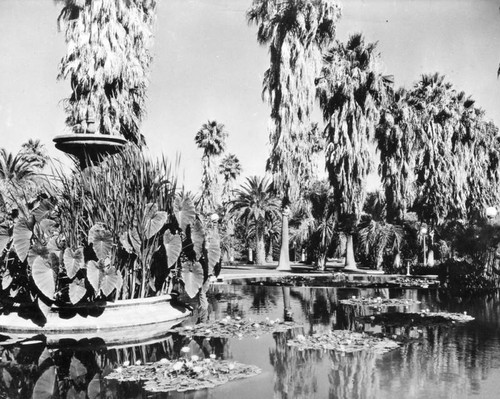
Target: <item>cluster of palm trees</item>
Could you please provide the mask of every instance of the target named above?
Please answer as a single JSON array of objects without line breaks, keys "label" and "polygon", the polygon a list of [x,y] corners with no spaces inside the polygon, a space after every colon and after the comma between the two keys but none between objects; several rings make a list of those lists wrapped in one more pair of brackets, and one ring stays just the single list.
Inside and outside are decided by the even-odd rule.
[{"label": "cluster of palm trees", "polygon": [[[389,226],[402,223],[409,212],[415,213],[419,223],[433,231],[448,220],[455,219],[471,224],[480,218],[486,206],[499,203],[498,166],[500,143],[498,130],[467,95],[454,89],[444,76],[437,74],[424,75],[411,89],[395,89],[393,77],[382,75],[376,43],[367,43],[362,34],[354,34],[344,43],[335,40],[336,26],[341,14],[339,3],[329,0],[254,0],[247,14],[248,21],[256,25],[258,42],[269,47],[270,63],[263,80],[263,94],[271,106],[269,135],[271,148],[266,167],[273,181],[269,188],[282,202],[284,227],[288,222],[288,206],[305,200],[311,204],[310,187],[317,179],[318,174],[312,159],[318,148],[324,152],[330,187],[322,210],[313,217],[307,211],[308,226],[316,225],[323,233],[323,248],[334,237],[333,231],[341,232],[346,242],[345,256],[347,268],[356,268],[354,243],[365,204],[367,179],[377,165],[385,196],[386,217],[379,225],[388,231],[396,231]],[[312,117],[316,97],[323,115],[324,127],[316,137],[311,137]],[[282,228],[282,249],[279,268],[289,268],[287,242],[288,228]],[[242,192],[251,192],[250,181]],[[374,158],[374,149],[378,150],[381,159]]]}]

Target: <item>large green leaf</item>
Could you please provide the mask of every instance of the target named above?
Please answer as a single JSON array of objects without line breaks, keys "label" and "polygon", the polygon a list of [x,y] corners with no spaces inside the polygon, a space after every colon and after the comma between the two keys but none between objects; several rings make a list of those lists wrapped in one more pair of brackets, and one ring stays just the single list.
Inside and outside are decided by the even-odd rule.
[{"label": "large green leaf", "polygon": [[168,220],[168,213],[163,211],[159,211],[151,218],[146,221],[145,232],[145,236],[148,240],[161,230]]},{"label": "large green leaf", "polygon": [[208,267],[209,273],[213,275],[213,270],[216,265],[220,260],[221,255],[220,238],[218,232],[215,230],[210,230],[207,236],[207,240],[206,247],[207,245]]},{"label": "large green leaf", "polygon": [[52,307],[46,304],[38,297],[37,299],[37,303],[38,307],[43,315],[46,317],[50,312]]},{"label": "large green leaf", "polygon": [[1,224],[0,225],[0,255],[5,248],[10,240],[9,228],[7,225]]},{"label": "large green leaf", "polygon": [[185,262],[182,267],[181,277],[185,285],[185,289],[187,294],[192,298],[194,298],[203,284],[203,278],[204,280],[203,272],[203,268],[199,262]]},{"label": "large green leaf", "polygon": [[203,253],[203,244],[205,239],[205,235],[202,223],[198,218],[191,226],[191,239],[193,243],[193,248],[196,254],[196,259],[199,260]]},{"label": "large green leaf", "polygon": [[87,369],[80,360],[73,356],[71,359],[69,371],[69,376],[71,380],[75,381],[80,377],[85,377],[87,373]]},{"label": "large green leaf", "polygon": [[49,215],[54,209],[54,205],[49,200],[45,199],[42,199],[39,204],[31,213],[34,217],[37,223],[38,222],[39,223]]},{"label": "large green leaf", "polygon": [[101,290],[105,296],[109,296],[115,288],[118,292],[120,290],[122,282],[122,278],[120,273],[113,267],[109,267],[103,272],[100,287]]},{"label": "large green leaf", "polygon": [[13,280],[13,279],[8,270],[6,270],[2,276],[2,282],[1,287],[2,285],[2,290],[6,290],[11,284]]},{"label": "large green leaf", "polygon": [[167,265],[169,268],[173,266],[178,259],[182,250],[182,242],[181,237],[177,234],[172,234],[168,229],[163,236],[163,242],[166,250],[167,258]]},{"label": "large green leaf", "polygon": [[135,227],[133,227],[129,232],[128,237],[133,249],[134,250],[137,255],[141,252],[142,244],[140,237]]},{"label": "large green leaf", "polygon": [[97,373],[90,382],[87,389],[87,393],[88,399],[96,399],[101,398],[101,382],[100,375],[101,374]]},{"label": "large green leaf", "polygon": [[87,278],[89,282],[92,286],[96,294],[98,296],[100,285],[101,273],[101,269],[98,264],[98,263],[93,260],[91,260],[87,262]]},{"label": "large green leaf", "polygon": [[49,260],[39,256],[33,261],[32,272],[32,276],[35,283],[39,290],[49,299],[53,299],[55,292],[55,274],[53,270]]},{"label": "large green leaf", "polygon": [[85,285],[85,280],[83,279],[74,279],[69,286],[69,298],[71,303],[74,304],[78,303],[86,294],[87,292]]},{"label": "large green leaf", "polygon": [[174,213],[180,228],[184,231],[186,230],[187,226],[193,222],[196,216],[195,208],[193,202],[189,197],[185,196],[177,196],[174,202]]},{"label": "large green leaf", "polygon": [[88,237],[88,241],[92,244],[94,251],[97,256],[99,260],[103,260],[107,257],[111,255],[111,251],[113,246],[113,242],[112,233],[108,230],[102,224],[98,223],[90,229]]},{"label": "large green leaf", "polygon": [[31,244],[32,231],[29,227],[28,221],[24,217],[14,224],[13,235],[13,242],[16,253],[19,259],[23,262],[26,258]]},{"label": "large green leaf", "polygon": [[47,236],[52,236],[57,230],[57,223],[54,221],[49,219],[45,219],[40,221],[39,225],[42,232]]},{"label": "large green leaf", "polygon": [[64,263],[68,277],[71,279],[75,276],[80,269],[84,267],[84,262],[83,247],[79,247],[75,249],[67,248],[65,249],[63,257]]},{"label": "large green leaf", "polygon": [[28,252],[27,258],[28,264],[31,268],[32,267],[34,260],[39,256],[43,258],[48,258],[49,254],[49,251],[46,246],[42,245],[38,243],[34,243],[31,247]]},{"label": "large green leaf", "polygon": [[34,387],[33,392],[33,398],[40,399],[51,399],[55,397],[56,391],[56,366],[52,366],[45,370],[42,374],[38,379]]},{"label": "large green leaf", "polygon": [[129,236],[128,232],[124,232],[120,235],[119,239],[123,249],[127,252],[131,254],[135,251],[134,250],[129,240]]}]

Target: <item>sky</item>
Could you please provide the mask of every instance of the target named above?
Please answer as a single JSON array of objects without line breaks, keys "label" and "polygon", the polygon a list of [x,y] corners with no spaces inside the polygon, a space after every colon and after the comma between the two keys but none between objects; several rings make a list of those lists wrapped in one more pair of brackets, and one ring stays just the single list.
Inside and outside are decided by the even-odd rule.
[{"label": "sky", "polygon": [[[267,130],[270,108],[261,98],[263,75],[269,64],[268,50],[256,42],[256,27],[246,24],[245,14],[252,0],[159,0],[146,113],[142,128],[152,157],[164,155],[173,162],[180,155],[179,179],[188,189],[196,191],[200,184],[202,151],[194,144],[194,136],[204,122],[214,119],[224,124],[229,134],[227,151],[236,155],[241,161],[244,176],[263,175],[269,150]],[[500,0],[347,0],[342,2],[343,14],[337,30],[337,38],[344,41],[352,33],[363,32],[367,41],[378,42],[384,73],[394,75],[396,85],[410,87],[425,73],[443,72],[454,86],[472,96],[496,124],[500,125],[500,81],[496,76],[500,58]],[[65,156],[54,148],[52,140],[55,136],[68,133],[62,100],[70,95],[69,81],[57,81],[57,66],[65,51],[64,35],[57,30],[57,19],[61,6],[50,0],[0,0],[0,146],[14,153],[30,138],[40,139],[52,157],[64,160]]]}]

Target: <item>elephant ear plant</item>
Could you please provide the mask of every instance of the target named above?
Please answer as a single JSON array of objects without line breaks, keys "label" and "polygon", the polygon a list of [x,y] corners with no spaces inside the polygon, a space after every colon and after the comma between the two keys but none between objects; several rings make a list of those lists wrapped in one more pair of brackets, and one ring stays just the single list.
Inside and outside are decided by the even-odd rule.
[{"label": "elephant ear plant", "polygon": [[1,303],[19,308],[19,303],[29,304],[46,314],[52,305],[68,307],[82,303],[148,297],[183,290],[192,298],[198,294],[220,260],[220,240],[216,224],[200,219],[196,212],[192,199],[188,196],[175,193],[175,185],[165,164],[155,164],[146,160],[141,153],[130,152],[111,159],[101,166],[84,171],[75,171],[72,175],[60,174],[57,188],[53,187],[52,200],[42,199],[26,215],[0,218],[0,253]]}]

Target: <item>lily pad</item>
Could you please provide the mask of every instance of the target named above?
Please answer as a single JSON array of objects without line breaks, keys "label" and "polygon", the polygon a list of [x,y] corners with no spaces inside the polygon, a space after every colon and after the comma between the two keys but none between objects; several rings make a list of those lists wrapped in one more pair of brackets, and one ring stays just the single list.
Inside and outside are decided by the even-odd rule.
[{"label": "lily pad", "polygon": [[251,377],[262,372],[258,367],[251,365],[247,365],[232,361],[211,359],[194,360],[188,360],[183,358],[172,360],[163,359],[155,363],[143,365],[136,365],[125,367],[120,367],[104,378],[122,382],[127,381],[145,381],[144,390],[151,392],[163,392],[176,391],[180,392],[210,388],[223,384],[235,379]]},{"label": "lily pad", "polygon": [[263,321],[254,321],[251,319],[242,319],[238,317],[234,318],[227,316],[226,318],[208,323],[202,323],[191,326],[180,326],[168,331],[175,332],[181,335],[194,336],[210,337],[231,338],[235,337],[240,338],[247,336],[257,337],[265,333],[285,332],[290,329],[301,327],[303,325],[293,322],[285,322],[278,319],[274,320],[267,319]]},{"label": "lily pad", "polygon": [[411,299],[397,298],[384,298],[378,297],[374,298],[368,297],[353,297],[350,299],[344,299],[339,301],[344,305],[357,306],[364,306],[372,308],[376,308],[394,306],[408,306],[418,304],[421,302],[416,300]]},{"label": "lily pad", "polygon": [[330,350],[349,353],[365,350],[374,352],[380,354],[390,351],[399,347],[399,343],[388,338],[382,337],[377,337],[369,334],[344,330],[335,330],[322,334],[316,334],[308,336],[299,335],[294,339],[288,341],[286,345],[303,350],[309,349],[318,350]]},{"label": "lily pad", "polygon": [[471,316],[466,314],[442,312],[431,312],[423,311],[420,313],[402,313],[398,312],[390,313],[385,313],[369,316],[358,317],[356,320],[374,324],[382,324],[389,327],[411,326],[416,327],[440,325],[445,325],[468,322],[475,319]]}]

